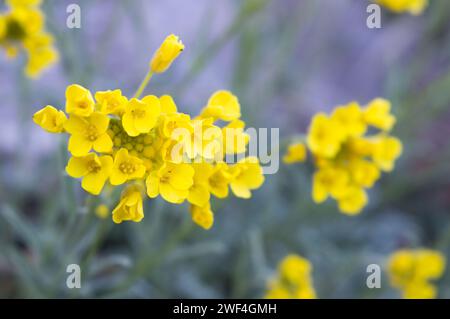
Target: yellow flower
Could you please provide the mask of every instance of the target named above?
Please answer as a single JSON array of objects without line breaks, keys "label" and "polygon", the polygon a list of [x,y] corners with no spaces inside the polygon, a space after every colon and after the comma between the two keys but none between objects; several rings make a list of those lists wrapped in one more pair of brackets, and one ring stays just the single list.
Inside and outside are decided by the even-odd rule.
[{"label": "yellow flower", "polygon": [[308,260],[297,255],[292,254],[285,257],[279,265],[278,267],[278,271],[282,278],[289,282],[289,283],[293,283],[301,281],[305,278],[309,277],[312,268],[310,263]]},{"label": "yellow flower", "polygon": [[164,137],[173,139],[174,137],[174,130],[180,128],[182,128],[190,132],[192,131],[192,128],[190,116],[186,114],[180,113],[172,113],[168,114],[164,117],[163,122],[161,126],[161,130]]},{"label": "yellow flower", "polygon": [[3,15],[0,14],[0,46],[4,48],[8,57],[13,58],[17,56],[22,49],[28,56],[25,71],[26,75],[33,78],[40,74],[44,69],[53,64],[58,60],[58,53],[53,45],[54,39],[52,35],[46,32],[44,28],[45,22],[45,16],[39,8],[40,2],[38,1],[25,0],[23,1],[15,0],[6,2],[11,9]]},{"label": "yellow flower", "polygon": [[357,137],[363,135],[366,131],[367,127],[363,120],[363,114],[359,104],[355,102],[352,102],[347,105],[338,107],[332,112],[331,118],[342,126],[341,130],[343,131],[346,136]]},{"label": "yellow flower", "polygon": [[207,230],[211,228],[213,224],[214,220],[214,215],[211,209],[209,201],[203,206],[190,205],[190,211],[192,218],[193,221],[198,225],[203,228]]},{"label": "yellow flower", "polygon": [[230,181],[230,185],[231,189],[236,196],[242,198],[251,198],[251,190],[259,188],[263,184],[264,180],[263,171],[256,157],[248,157],[241,160],[235,165],[231,167],[230,171],[232,177]]},{"label": "yellow flower", "polygon": [[68,120],[64,112],[58,110],[52,106],[48,105],[37,112],[33,116],[33,121],[38,125],[48,132],[53,133],[60,133],[64,131],[64,123]]},{"label": "yellow flower", "polygon": [[115,90],[99,91],[95,93],[95,99],[98,104],[98,108],[102,113],[107,114],[122,115],[128,102],[128,100],[122,93],[120,89]]},{"label": "yellow flower", "polygon": [[377,166],[373,163],[367,160],[359,158],[354,159],[349,161],[349,169],[351,173],[352,178],[355,183],[360,186],[369,188],[373,186],[375,182],[379,179],[380,175],[380,171]]},{"label": "yellow flower", "polygon": [[67,132],[71,134],[71,136],[69,140],[68,149],[74,156],[85,156],[92,148],[98,152],[107,153],[111,151],[113,144],[111,139],[107,132],[110,119],[105,115],[98,112],[94,112],[88,117],[82,117],[75,115],[71,115],[69,119],[65,122],[64,127]]},{"label": "yellow flower", "polygon": [[373,160],[378,166],[382,170],[388,172],[393,170],[395,160],[401,155],[402,151],[402,143],[397,138],[388,136],[382,136],[375,139],[373,145],[373,151],[372,156]]},{"label": "yellow flower", "polygon": [[215,92],[209,99],[207,105],[203,109],[199,117],[206,118],[211,117],[215,120],[221,120],[229,122],[240,118],[241,114],[239,100],[230,92],[225,90],[221,90]]},{"label": "yellow flower", "polygon": [[390,114],[391,105],[389,101],[381,98],[377,98],[370,102],[366,107],[364,111],[364,119],[366,123],[380,129],[384,131],[390,131],[395,123],[396,121],[395,117]]},{"label": "yellow flower", "polygon": [[278,266],[277,276],[269,282],[268,289],[265,296],[266,299],[313,299],[317,297],[312,283],[312,278],[311,274],[312,270],[312,266],[308,260],[300,256],[291,254],[285,257]]},{"label": "yellow flower", "polygon": [[95,214],[100,218],[103,219],[107,218],[110,213],[110,211],[107,205],[103,204],[101,204],[97,206],[95,210]]},{"label": "yellow flower", "polygon": [[324,167],[314,173],[313,178],[313,191],[312,195],[313,199],[316,203],[320,203],[326,200],[329,195],[335,198],[339,198],[340,197],[347,192],[349,183],[349,176],[348,172],[343,169],[336,167]]},{"label": "yellow flower", "polygon": [[193,184],[194,169],[190,165],[182,163],[183,164],[177,164],[166,162],[159,170],[150,173],[146,180],[147,193],[150,198],[155,198],[160,194],[166,201],[177,204],[181,203],[189,196],[189,190]]},{"label": "yellow flower", "polygon": [[[117,207],[113,210],[113,219],[117,224],[124,220],[140,221],[143,217],[143,189],[138,188],[145,182],[145,191],[152,199],[160,195],[166,201],[179,205],[186,200],[191,204],[190,210],[194,222],[207,230],[212,226],[214,217],[210,204],[211,193],[220,198],[228,196],[230,183],[234,193],[239,197],[247,198],[251,196],[251,191],[261,186],[264,180],[257,158],[247,158],[230,167],[224,162],[229,157],[224,155],[244,153],[250,136],[244,132],[245,123],[239,120],[240,108],[237,98],[228,91],[217,91],[209,100],[206,113],[211,112],[209,116],[201,116],[191,119],[190,115],[179,112],[170,94],[159,97],[151,95],[139,98],[154,73],[163,72],[177,56],[182,46],[177,37],[170,35],[155,54],[148,73],[131,100],[122,94],[120,89],[95,92],[95,100],[88,89],[76,84],[68,86],[66,90],[66,113],[71,114],[67,120],[65,113],[48,106],[34,114],[34,122],[50,132],[69,132],[68,150],[73,154],[67,166],[67,174],[77,178],[83,178],[82,188],[98,196],[109,177],[109,184],[117,186],[136,179],[136,184],[126,188]],[[41,30],[36,33],[32,33],[39,23],[39,14],[21,13],[19,9],[14,16],[15,21],[29,23],[29,27],[20,26],[17,34],[30,56],[30,72],[36,71],[50,58],[53,38]],[[14,43],[2,41],[1,46],[13,52],[18,49]],[[108,214],[108,207],[98,206],[98,215]],[[228,125],[214,124],[215,120],[229,121]],[[27,4],[20,9],[28,10]],[[8,16],[8,30],[10,21]]]},{"label": "yellow flower", "polygon": [[328,157],[326,158],[334,157],[339,151],[341,147],[341,144],[345,136],[342,126],[337,123],[337,121],[330,119],[325,113],[320,113],[315,115],[310,126],[307,138],[307,144],[311,151],[318,156]]},{"label": "yellow flower", "polygon": [[[317,203],[324,202],[330,194],[338,202],[339,210],[348,215],[358,214],[369,202],[365,188],[371,188],[380,177],[383,170],[387,172],[393,169],[395,160],[399,157],[402,151],[402,144],[397,138],[390,136],[389,132],[395,123],[395,117],[390,114],[390,103],[383,99],[379,98],[371,101],[363,110],[356,101],[337,107],[330,116],[324,113],[319,113],[315,115],[310,125],[307,137],[307,148],[312,154],[316,170],[313,177],[312,198]],[[291,145],[283,159],[287,163],[301,161],[307,156],[303,144]]]},{"label": "yellow flower", "polygon": [[71,84],[73,85],[68,86],[66,90],[66,113],[83,117],[87,117],[91,115],[94,111],[95,103],[90,91],[81,86],[76,84]]},{"label": "yellow flower", "polygon": [[404,12],[408,12],[414,15],[418,15],[422,13],[424,11],[428,4],[428,0],[376,0],[377,3],[386,7],[394,12],[399,13]]},{"label": "yellow flower", "polygon": [[143,205],[143,201],[140,187],[136,185],[131,185],[126,188],[122,194],[121,199],[119,203],[112,213],[113,221],[118,224],[124,221],[129,221],[140,222],[144,218]]},{"label": "yellow flower", "polygon": [[82,157],[72,157],[69,161],[66,167],[66,171],[69,176],[76,178],[83,178],[81,185],[83,189],[92,194],[96,195],[100,194],[105,184],[111,173],[113,164],[113,160],[111,156],[98,156],[94,153],[91,153]]},{"label": "yellow flower", "polygon": [[184,49],[184,46],[179,38],[173,34],[167,36],[159,48],[154,54],[150,63],[150,68],[152,72],[157,73],[161,73],[165,71],[169,68],[172,63]]},{"label": "yellow flower", "polygon": [[283,160],[284,163],[289,164],[300,162],[304,162],[305,161],[307,157],[307,153],[306,146],[302,143],[295,143],[288,146],[288,148],[287,153],[284,155]]},{"label": "yellow flower", "polygon": [[218,162],[214,167],[208,179],[209,190],[212,194],[218,198],[224,198],[228,196],[229,190],[229,185],[231,178],[230,170],[227,164],[223,162]]},{"label": "yellow flower", "polygon": [[146,171],[143,161],[139,158],[128,154],[128,150],[122,147],[115,155],[113,169],[111,173],[110,179],[111,185],[119,185],[124,183],[130,180],[143,178]]},{"label": "yellow flower", "polygon": [[395,252],[389,256],[387,266],[390,282],[392,286],[401,290],[404,298],[436,298],[437,291],[433,284],[430,283],[429,280],[438,279],[444,274],[446,259],[440,252],[428,249],[403,249]]},{"label": "yellow flower", "polygon": [[210,194],[209,190],[208,181],[213,169],[211,164],[207,163],[193,163],[192,166],[194,170],[193,183],[189,190],[189,193],[187,198],[189,202],[194,205],[199,207],[203,207],[209,202],[210,198]]},{"label": "yellow flower", "polygon": [[367,195],[363,188],[355,186],[350,186],[337,198],[340,211],[344,213],[349,215],[353,215],[357,214],[367,205],[368,199]]},{"label": "yellow flower", "polygon": [[122,120],[123,127],[129,136],[136,136],[142,133],[148,133],[155,125],[159,116],[161,111],[159,99],[155,96],[149,95],[140,100],[134,98],[130,100],[123,115]]},{"label": "yellow flower", "polygon": [[436,279],[442,276],[445,269],[445,260],[444,256],[440,253],[432,250],[427,249],[423,249],[416,252],[416,257],[417,263],[421,266],[416,269],[418,277],[432,279]]}]

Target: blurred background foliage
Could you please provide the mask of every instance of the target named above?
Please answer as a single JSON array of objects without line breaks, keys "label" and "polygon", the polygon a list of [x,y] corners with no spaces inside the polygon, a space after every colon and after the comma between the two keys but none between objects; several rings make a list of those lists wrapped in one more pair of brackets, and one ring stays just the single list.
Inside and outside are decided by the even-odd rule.
[{"label": "blurred background foliage", "polygon": [[[433,0],[422,16],[396,15],[382,10],[382,29],[367,29],[366,0],[220,0],[116,1],[48,0],[44,5],[48,27],[56,37],[61,56],[60,64],[33,82],[22,75],[23,61],[8,61],[2,54],[0,64],[0,297],[100,297],[159,298],[171,297],[200,298],[260,298],[280,259],[289,253],[297,253],[311,260],[315,287],[319,298],[396,298],[400,295],[389,286],[387,276],[383,273],[381,289],[366,289],[366,266],[372,263],[383,265],[388,254],[402,247],[430,247],[450,256],[450,144],[446,137],[450,130],[450,1]],[[385,175],[370,193],[370,204],[359,216],[349,217],[339,213],[334,202],[315,206],[310,197],[311,169],[303,165],[281,166],[277,174],[266,176],[266,182],[249,201],[232,198],[214,204],[215,224],[211,231],[204,231],[192,223],[186,206],[164,204],[161,200],[146,200],[144,222],[115,225],[110,218],[102,219],[94,214],[97,204],[114,205],[116,198],[94,198],[81,191],[77,181],[67,177],[64,172],[67,155],[64,137],[45,133],[31,122],[32,114],[47,103],[63,109],[65,86],[76,82],[94,91],[121,88],[126,95],[132,94],[145,74],[152,53],[168,33],[178,34],[186,45],[186,49],[168,72],[153,79],[147,93],[173,95],[181,111],[196,114],[214,90],[231,89],[240,99],[244,120],[252,127],[279,127],[282,140],[304,133],[313,114],[353,100],[365,103],[377,96],[391,99],[397,123],[394,133],[404,142],[404,152],[393,173]],[[66,265],[78,263],[82,270],[82,289],[66,288]],[[69,3],[79,3],[82,13],[82,29],[68,29],[65,25]],[[440,297],[450,297],[450,270],[439,282]]]}]

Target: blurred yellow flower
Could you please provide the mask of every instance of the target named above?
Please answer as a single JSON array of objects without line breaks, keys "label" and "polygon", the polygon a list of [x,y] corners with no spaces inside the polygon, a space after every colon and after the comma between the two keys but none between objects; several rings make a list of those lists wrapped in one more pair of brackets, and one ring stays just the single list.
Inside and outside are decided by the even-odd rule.
[{"label": "blurred yellow flower", "polygon": [[11,58],[15,58],[22,49],[27,54],[28,60],[25,69],[25,74],[32,78],[37,77],[40,73],[58,60],[58,53],[53,44],[54,40],[53,36],[45,31],[45,17],[40,8],[41,1],[35,0],[10,0],[6,2],[8,9],[6,12],[0,13],[0,47],[5,50],[7,57]]},{"label": "blurred yellow flower", "polygon": [[310,126],[307,138],[307,145],[311,151],[318,156],[327,158],[334,157],[338,152],[340,150],[341,144],[345,137],[345,131],[343,127],[338,124],[338,122],[333,120],[323,113],[315,115]]},{"label": "blurred yellow flower", "polygon": [[112,157],[107,155],[103,156],[98,156],[94,152],[82,157],[72,157],[69,161],[66,167],[66,171],[69,176],[76,178],[83,178],[81,186],[86,191],[94,195],[100,194],[112,171],[113,161]]},{"label": "blurred yellow flower", "polygon": [[393,253],[388,260],[387,269],[390,281],[392,286],[401,290],[404,298],[421,299],[427,298],[428,299],[436,297],[437,291],[434,285],[428,281],[435,280],[441,277],[444,273],[446,261],[444,256],[440,252],[428,249],[403,249]]},{"label": "blurred yellow flower", "polygon": [[[99,195],[107,181],[113,186],[126,185],[119,204],[113,211],[113,220],[117,223],[127,220],[138,222],[143,218],[143,193],[154,199],[160,195],[165,201],[175,204],[180,204],[187,200],[191,206],[190,210],[193,221],[207,230],[213,226],[214,217],[211,207],[211,197],[224,198],[229,195],[229,188],[238,197],[249,198],[254,190],[260,187],[264,181],[263,171],[256,157],[241,156],[238,163],[226,163],[227,155],[245,154],[250,137],[245,131],[245,122],[240,119],[240,105],[237,97],[227,91],[218,91],[212,94],[205,111],[195,117],[179,112],[174,100],[169,94],[158,97],[151,95],[139,98],[151,77],[151,70],[130,100],[119,89],[96,92],[93,96],[89,90],[77,84],[69,85],[66,90],[66,113],[71,114],[67,120],[64,113],[50,106],[45,107],[34,115],[34,121],[43,128],[51,132],[70,133],[68,149],[73,156],[67,166],[67,173],[73,178],[83,178],[82,188],[95,195]],[[154,62],[158,70],[170,65],[181,43],[169,36],[155,55]],[[216,122],[220,120],[230,122],[220,125]]]},{"label": "blurred yellow flower", "polygon": [[142,194],[141,188],[137,185],[129,185],[123,192],[119,203],[112,213],[114,223],[120,223],[124,221],[130,221],[139,222],[144,218],[143,203]]},{"label": "blurred yellow flower", "polygon": [[[402,144],[397,138],[390,136],[389,132],[395,123],[395,118],[390,112],[390,103],[386,100],[377,98],[362,107],[356,102],[336,107],[330,116],[324,113],[319,113],[314,116],[307,135],[307,147],[311,153],[316,170],[313,176],[312,197],[316,203],[322,203],[330,196],[338,202],[339,210],[343,213],[350,215],[358,214],[368,204],[368,197],[365,189],[373,187],[375,183],[381,176],[381,171],[389,172],[393,170],[395,161],[402,154]],[[301,145],[292,144],[284,158],[286,163],[307,157]]]},{"label": "blurred yellow flower", "polygon": [[110,210],[107,205],[103,204],[101,204],[97,206],[95,210],[95,214],[100,218],[102,219],[106,219],[109,215],[110,214]]},{"label": "blurred yellow flower", "polygon": [[373,139],[373,149],[372,156],[373,160],[381,170],[388,172],[393,171],[395,159],[399,157],[402,152],[402,144],[400,140],[394,137],[381,135]]},{"label": "blurred yellow flower", "polygon": [[414,15],[418,15],[422,13],[424,11],[428,4],[428,0],[376,0],[376,3],[382,5],[396,13],[408,12]]},{"label": "blurred yellow flower", "polygon": [[268,299],[316,299],[316,294],[312,282],[312,278],[311,274],[312,270],[312,266],[308,260],[300,256],[291,254],[285,257],[279,264],[277,274],[269,283],[265,298]]},{"label": "blurred yellow flower", "polygon": [[390,115],[391,104],[389,101],[381,98],[376,98],[368,104],[364,112],[364,119],[366,123],[380,129],[384,131],[390,131],[395,123],[396,121],[395,117],[391,114]]},{"label": "blurred yellow flower", "polygon": [[152,72],[157,73],[161,73],[165,71],[169,68],[172,63],[184,49],[184,46],[179,38],[173,34],[167,36],[159,48],[154,54],[150,63],[150,68]]},{"label": "blurred yellow flower", "polygon": [[305,161],[307,157],[307,151],[306,147],[304,143],[293,143],[288,146],[288,148],[287,152],[284,156],[283,158],[283,162],[287,164],[291,164]]},{"label": "blurred yellow flower", "polygon": [[64,131],[64,125],[67,120],[67,118],[63,111],[58,110],[52,106],[48,105],[37,112],[33,116],[33,121],[46,131],[52,133],[60,133]]}]

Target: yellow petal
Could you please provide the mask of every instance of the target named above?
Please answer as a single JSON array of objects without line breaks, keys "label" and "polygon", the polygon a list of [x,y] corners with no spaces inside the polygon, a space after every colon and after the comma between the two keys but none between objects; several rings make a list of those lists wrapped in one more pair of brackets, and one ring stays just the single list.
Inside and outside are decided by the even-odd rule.
[{"label": "yellow petal", "polygon": [[71,135],[70,139],[69,137],[68,147],[69,153],[70,151],[72,155],[80,157],[81,156],[87,155],[90,150],[91,150],[93,143],[85,138],[84,136],[80,135]]}]

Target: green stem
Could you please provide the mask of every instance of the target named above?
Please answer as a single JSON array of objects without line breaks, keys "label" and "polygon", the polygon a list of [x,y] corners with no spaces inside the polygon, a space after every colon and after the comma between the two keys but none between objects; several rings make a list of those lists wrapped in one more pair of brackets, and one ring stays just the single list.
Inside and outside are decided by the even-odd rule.
[{"label": "green stem", "polygon": [[139,98],[146,87],[151,79],[153,75],[153,72],[150,70],[146,75],[146,76],[140,85],[138,89],[134,95],[133,98]]}]

